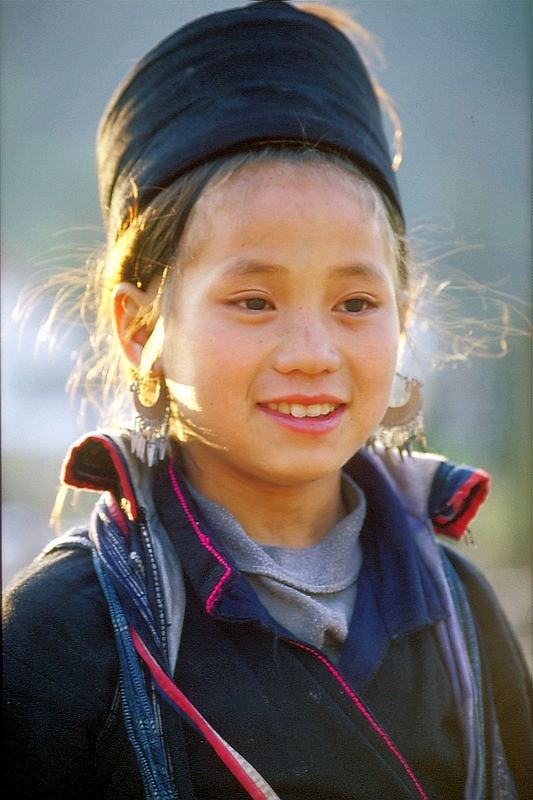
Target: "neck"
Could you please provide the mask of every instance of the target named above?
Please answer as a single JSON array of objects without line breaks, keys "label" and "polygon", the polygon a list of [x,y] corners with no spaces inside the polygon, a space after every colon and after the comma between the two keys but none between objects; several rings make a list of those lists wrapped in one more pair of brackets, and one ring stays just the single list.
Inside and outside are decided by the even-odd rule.
[{"label": "neck", "polygon": [[226,508],[236,519],[250,538],[261,544],[297,548],[307,547],[318,543],[346,513],[341,491],[341,470],[333,475],[297,486],[283,486],[250,481],[243,482],[242,477],[220,472],[207,474],[185,455],[183,462],[184,473],[191,485],[206,498]]}]

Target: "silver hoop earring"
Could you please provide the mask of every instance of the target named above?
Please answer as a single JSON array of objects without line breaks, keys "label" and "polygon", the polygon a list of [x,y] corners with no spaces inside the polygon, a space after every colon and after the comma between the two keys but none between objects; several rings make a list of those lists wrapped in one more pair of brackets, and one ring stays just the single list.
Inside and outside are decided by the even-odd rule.
[{"label": "silver hoop earring", "polygon": [[403,404],[389,407],[377,430],[367,441],[367,445],[375,449],[380,445],[387,450],[396,449],[402,457],[405,452],[410,455],[414,446],[422,450],[426,449],[426,438],[424,430],[422,394],[422,383],[416,379],[408,378],[401,375],[397,375],[404,381],[404,388],[407,398]]},{"label": "silver hoop earring", "polygon": [[131,384],[130,389],[133,395],[133,400],[136,413],[133,430],[131,436],[131,452],[150,467],[166,458],[170,449],[169,435],[170,403],[165,382],[162,378],[159,382],[159,391],[156,401],[151,405],[144,405],[141,399],[141,383],[138,379]]}]

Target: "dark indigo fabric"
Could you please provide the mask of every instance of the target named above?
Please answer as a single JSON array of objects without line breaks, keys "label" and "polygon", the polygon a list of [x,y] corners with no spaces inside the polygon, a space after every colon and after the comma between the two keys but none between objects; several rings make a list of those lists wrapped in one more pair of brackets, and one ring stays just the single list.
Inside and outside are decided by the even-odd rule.
[{"label": "dark indigo fabric", "polygon": [[[271,619],[241,576],[232,574],[212,614],[206,613],[205,602],[225,571],[218,560],[198,550],[160,471],[155,500],[185,564],[188,609],[176,670],[177,683],[226,738],[265,775],[284,800],[395,800],[417,796],[405,774],[326,666],[311,650],[305,650]],[[4,651],[5,785],[14,797],[65,800],[72,798],[140,800],[143,796],[140,778],[116,702],[117,660],[107,609],[87,550],[55,552],[33,565],[12,590],[5,602]],[[338,668],[406,758],[431,799],[456,800],[463,797],[464,768],[461,738],[448,678],[435,639],[431,617],[439,619],[439,605],[408,545],[400,547],[401,536],[408,535],[410,522],[391,496],[391,503],[369,518],[364,537],[366,544],[362,581],[349,636]],[[498,717],[504,748],[522,799],[531,796],[532,737],[529,699],[530,681],[514,639],[492,593],[478,572],[453,552],[450,556],[468,594],[478,627],[485,668],[486,697]],[[174,717],[171,736],[179,796],[189,800],[239,800],[245,796],[200,735]],[[214,541],[217,532],[206,531]],[[371,487],[366,487],[370,507]]]},{"label": "dark indigo fabric", "polygon": [[208,15],[191,22],[162,41],[131,70],[111,100],[101,122],[98,141],[98,161],[101,202],[107,225],[118,227],[127,213],[133,179],[138,191],[137,203],[141,210],[161,190],[191,168],[225,154],[271,142],[295,143],[337,152],[353,161],[387,194],[401,216],[401,204],[378,102],[362,60],[348,38],[327,22],[284,3],[267,1]]}]

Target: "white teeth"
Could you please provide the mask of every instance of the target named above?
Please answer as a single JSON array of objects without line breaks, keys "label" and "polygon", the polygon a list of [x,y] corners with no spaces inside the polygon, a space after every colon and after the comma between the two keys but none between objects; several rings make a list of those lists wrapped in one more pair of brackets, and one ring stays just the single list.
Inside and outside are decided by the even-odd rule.
[{"label": "white teeth", "polygon": [[282,402],[278,404],[272,403],[267,404],[269,409],[298,418],[326,416],[339,407],[337,404],[328,403],[305,405],[303,404]]},{"label": "white teeth", "polygon": [[307,410],[305,405],[299,404],[291,404],[290,408],[290,412],[291,416],[298,418],[304,418],[307,414]]}]

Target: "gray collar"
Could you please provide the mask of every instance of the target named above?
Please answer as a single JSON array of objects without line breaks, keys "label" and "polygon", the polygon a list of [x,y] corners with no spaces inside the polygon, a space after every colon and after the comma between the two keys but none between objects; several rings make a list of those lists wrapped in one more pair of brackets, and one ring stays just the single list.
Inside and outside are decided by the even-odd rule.
[{"label": "gray collar", "polygon": [[300,591],[326,594],[341,591],[356,580],[361,564],[361,552],[359,537],[366,513],[366,500],[361,490],[351,478],[343,474],[343,493],[346,504],[350,511],[318,544],[303,548],[295,548],[261,545],[249,538],[244,530],[230,512],[216,503],[205,498],[189,485],[189,489],[211,528],[216,531],[232,555],[241,572],[270,578]]}]

